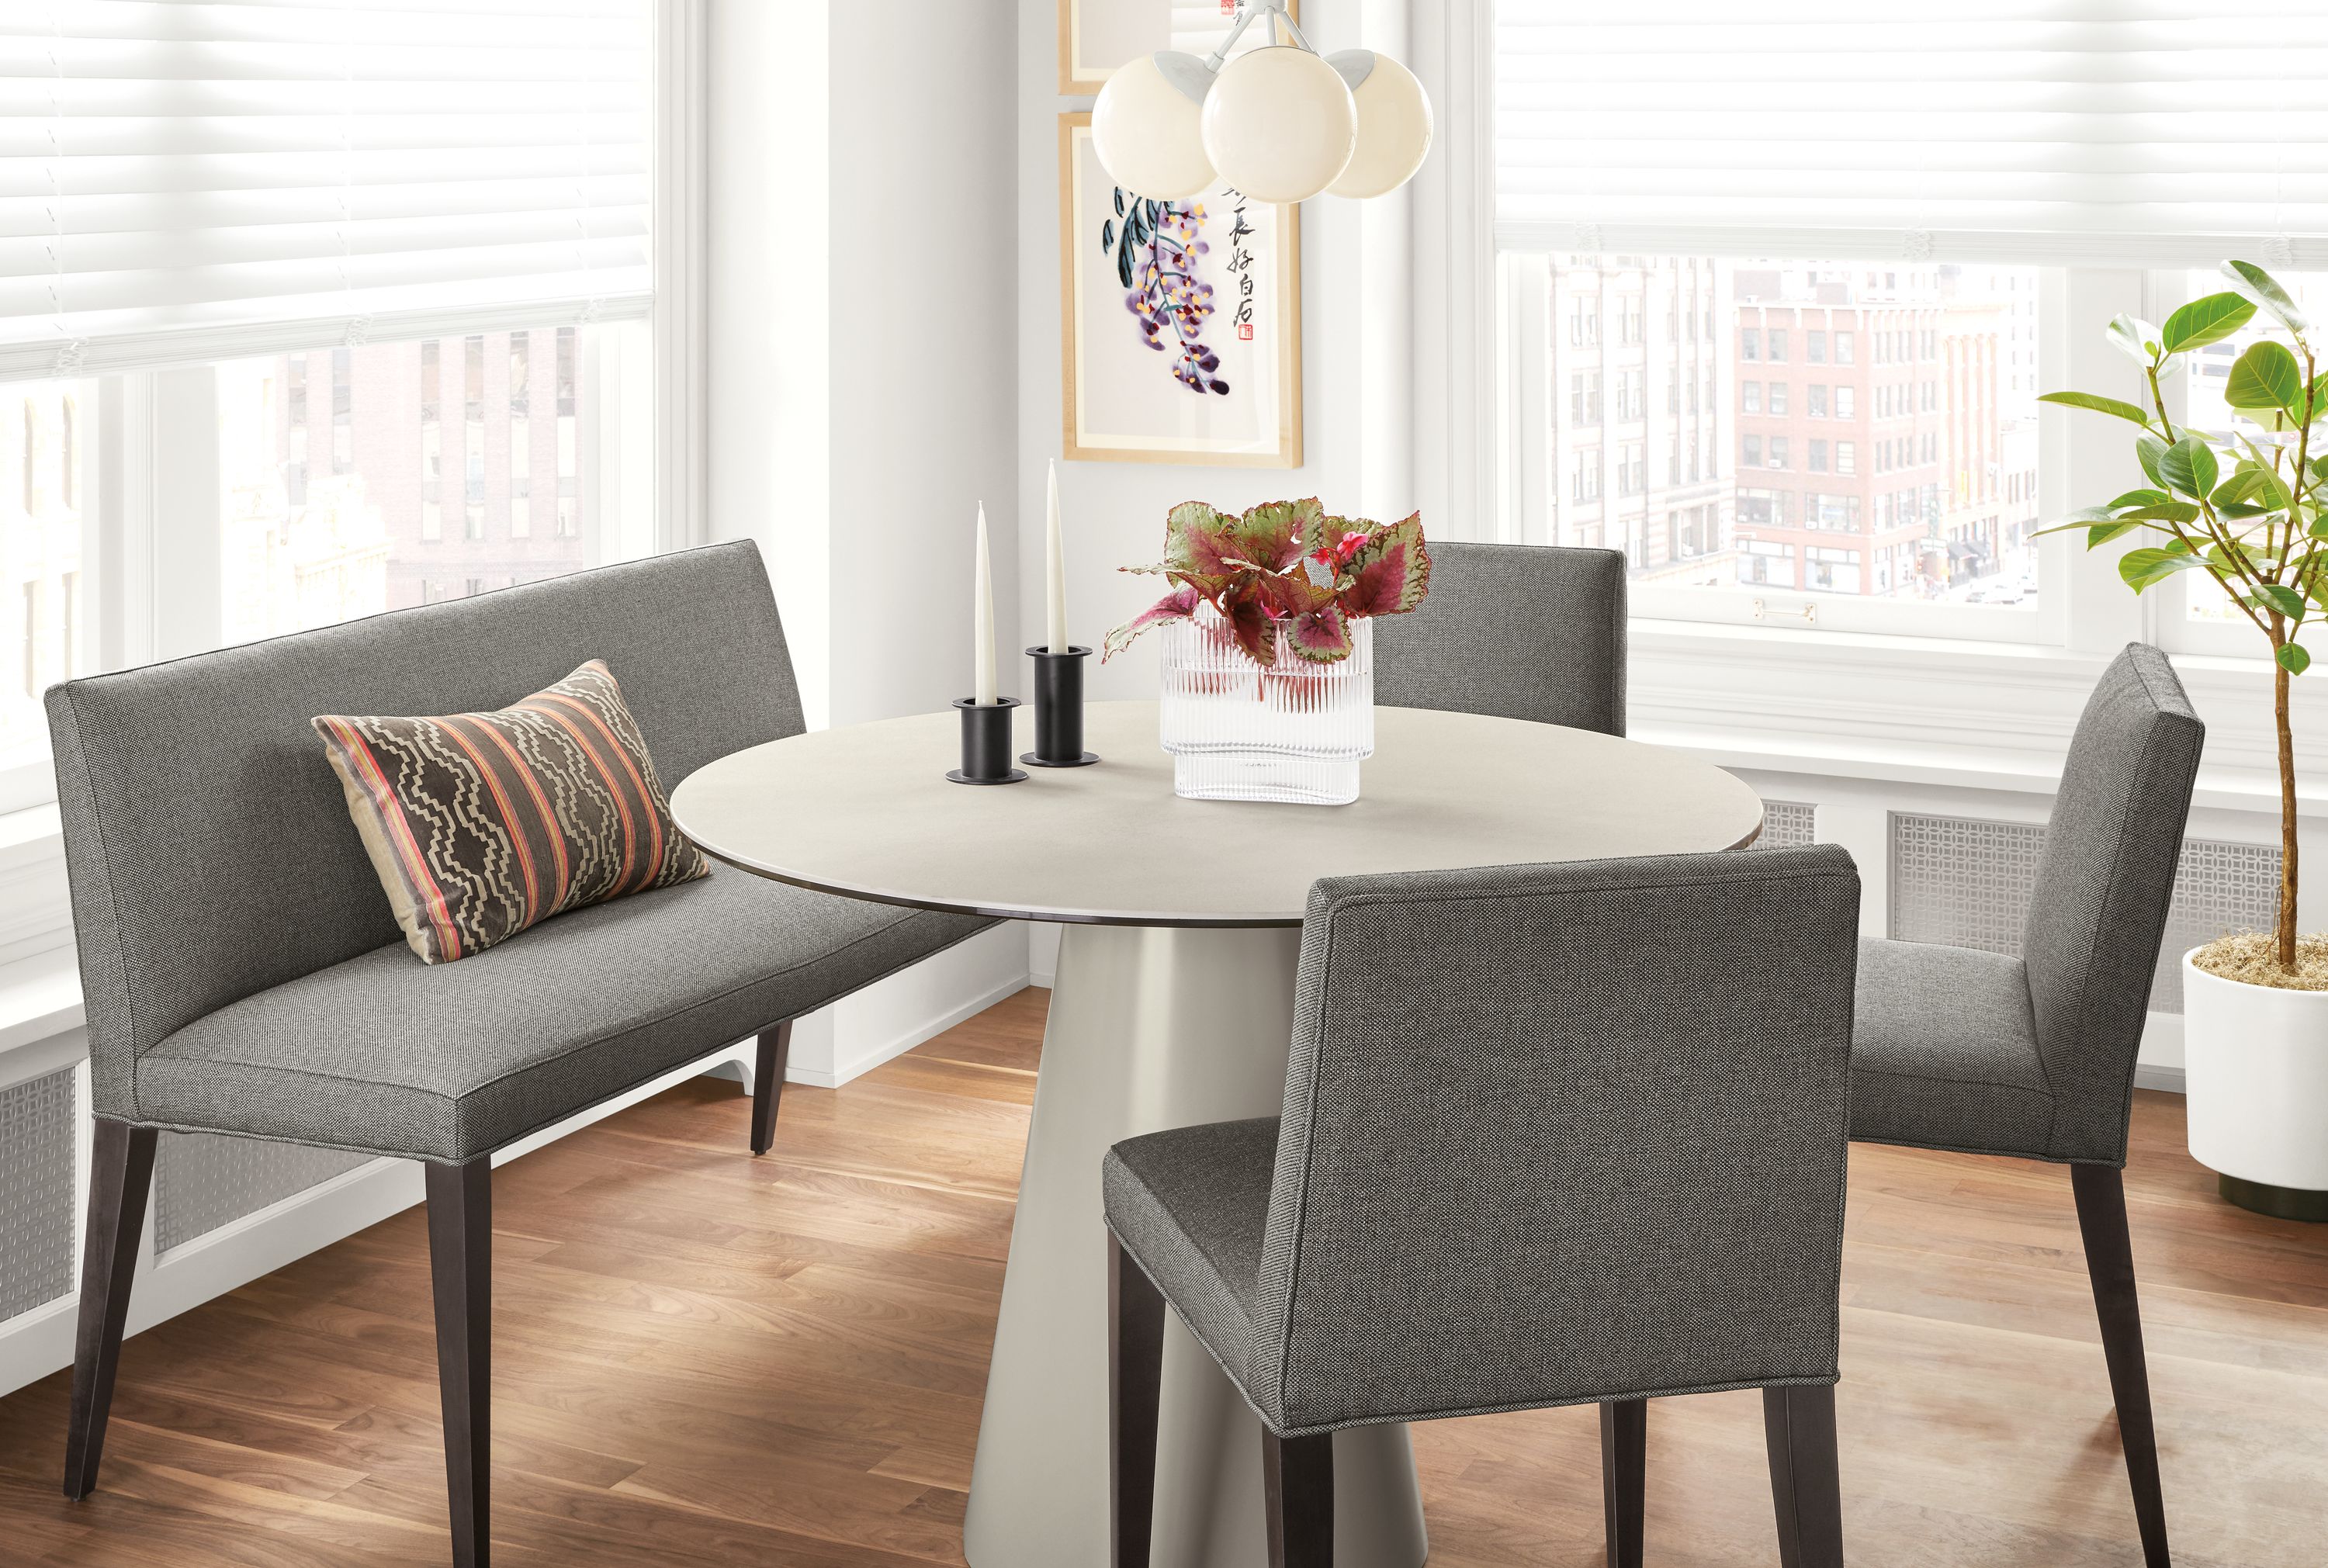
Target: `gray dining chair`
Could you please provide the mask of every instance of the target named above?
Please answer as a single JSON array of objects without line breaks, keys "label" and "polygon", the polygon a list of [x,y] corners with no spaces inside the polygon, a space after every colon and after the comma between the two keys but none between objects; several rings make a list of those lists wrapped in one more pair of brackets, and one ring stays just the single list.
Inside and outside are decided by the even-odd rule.
[{"label": "gray dining chair", "polygon": [[[1782,1557],[1789,1568],[1833,1568],[1843,1562],[1835,1413],[1857,876],[1845,850],[1821,845],[1748,855],[1710,854],[1334,878],[1317,883],[1306,911],[1283,1117],[1178,1129],[1119,1142],[1103,1163],[1110,1243],[1115,1568],[1149,1563],[1164,1308],[1168,1301],[1262,1420],[1270,1562],[1284,1568],[1330,1568],[1334,1516],[1331,1433],[1343,1427],[1590,1403],[1600,1405],[1610,1563],[1640,1564],[1647,1400],[1694,1393],[1760,1387]],[[1788,962],[1769,962],[1769,932],[1788,932]]]},{"label": "gray dining chair", "polygon": [[487,1555],[492,1155],[529,1134],[756,1034],[753,1151],[773,1138],[791,1020],[978,933],[994,922],[832,897],[731,870],[563,915],[457,962],[425,965],[408,949],[309,718],[322,713],[426,715],[502,708],[600,658],[615,671],[661,778],[671,784],[728,752],[802,732],[802,710],[774,597],[756,548],[747,541],[689,551],[54,686],[47,699],[87,1019],[95,1133],[64,1491],[78,1499],[95,1486],[160,1130],[197,1131],[424,1160],[455,1564],[483,1565]]},{"label": "gray dining chair", "polygon": [[1854,1043],[1852,1136],[1856,1140],[2068,1163],[2145,1556],[2149,1568],[2165,1568],[2169,1559],[2153,1418],[2123,1188],[2135,1067],[2205,733],[2165,654],[2135,643],[2108,665],[2075,729],[2049,824],[2019,955],[1869,938],[1862,943]]},{"label": "gray dining chair", "polygon": [[1375,699],[1385,705],[1441,709],[1531,720],[1622,736],[1626,724],[1627,565],[1623,553],[1609,549],[1432,541],[1430,594],[1417,612],[1375,621]]}]

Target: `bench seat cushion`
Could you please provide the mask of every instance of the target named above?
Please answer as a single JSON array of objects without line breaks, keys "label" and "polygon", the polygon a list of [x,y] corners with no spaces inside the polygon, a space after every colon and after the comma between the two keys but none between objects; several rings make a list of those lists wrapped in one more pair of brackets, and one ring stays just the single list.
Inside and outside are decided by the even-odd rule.
[{"label": "bench seat cushion", "polygon": [[784,1019],[803,1014],[995,924],[979,917],[921,911],[817,894],[724,868],[712,876],[565,915],[455,964],[425,965],[400,944],[378,949],[243,999],[186,1025],[141,1054],[134,1075],[135,1122],[443,1161],[467,1160]]}]

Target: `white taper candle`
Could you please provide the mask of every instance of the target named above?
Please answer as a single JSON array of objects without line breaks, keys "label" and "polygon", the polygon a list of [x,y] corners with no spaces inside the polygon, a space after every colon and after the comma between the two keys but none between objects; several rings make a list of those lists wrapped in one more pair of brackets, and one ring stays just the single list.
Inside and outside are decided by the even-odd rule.
[{"label": "white taper candle", "polygon": [[974,702],[990,707],[998,702],[990,568],[988,526],[981,501],[978,511],[973,615]]},{"label": "white taper candle", "polygon": [[1065,653],[1069,646],[1065,600],[1065,569],[1056,459],[1049,464],[1047,495],[1047,649],[1054,653]]}]

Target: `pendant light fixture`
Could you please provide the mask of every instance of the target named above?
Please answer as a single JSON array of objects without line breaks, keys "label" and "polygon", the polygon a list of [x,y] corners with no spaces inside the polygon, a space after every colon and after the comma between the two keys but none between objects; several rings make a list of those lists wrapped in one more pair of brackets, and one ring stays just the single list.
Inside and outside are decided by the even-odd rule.
[{"label": "pendant light fixture", "polygon": [[[1170,51],[1136,59],[1112,74],[1095,101],[1093,117],[1094,150],[1111,178],[1129,192],[1157,200],[1183,200],[1223,183],[1260,202],[1297,202],[1324,193],[1367,199],[1403,185],[1420,167],[1431,143],[1433,126],[1428,95],[1410,70],[1387,56],[1362,49],[1319,57],[1287,13],[1285,0],[1243,0],[1233,27],[1208,59]],[[1270,31],[1271,42],[1229,61],[1227,52],[1256,21]]]}]

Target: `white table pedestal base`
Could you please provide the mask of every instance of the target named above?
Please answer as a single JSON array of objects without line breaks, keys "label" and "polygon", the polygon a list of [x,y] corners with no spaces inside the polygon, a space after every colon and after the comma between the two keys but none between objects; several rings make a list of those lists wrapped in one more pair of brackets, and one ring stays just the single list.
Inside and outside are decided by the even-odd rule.
[{"label": "white table pedestal base", "polygon": [[[1297,927],[1216,929],[1070,925],[1064,929],[963,1534],[972,1568],[1094,1568],[1109,1561],[1105,1244],[1098,1169],[1106,1148],[1128,1136],[1192,1123],[1277,1114],[1281,1108],[1300,934]],[[1167,1329],[1156,1510],[1154,1568],[1265,1568],[1259,1421],[1216,1365],[1175,1319]],[[1419,1568],[1428,1551],[1406,1428],[1390,1425],[1349,1430],[1336,1436],[1337,1568]]]}]

